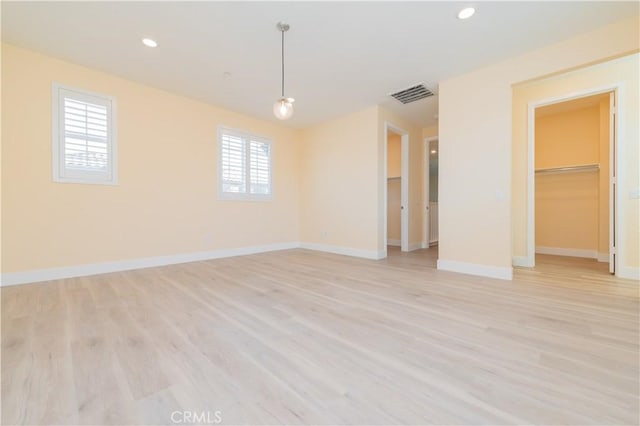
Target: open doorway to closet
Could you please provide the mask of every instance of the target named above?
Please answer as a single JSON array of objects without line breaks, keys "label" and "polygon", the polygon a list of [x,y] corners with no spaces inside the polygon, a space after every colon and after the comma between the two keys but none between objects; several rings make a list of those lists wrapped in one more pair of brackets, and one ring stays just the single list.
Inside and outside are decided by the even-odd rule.
[{"label": "open doorway to closet", "polygon": [[408,187],[409,134],[404,130],[385,122],[386,192],[385,196],[386,202],[386,212],[385,225],[386,247],[405,252],[409,251],[408,245]]},{"label": "open doorway to closet", "polygon": [[615,272],[615,201],[614,197],[615,155],[615,92],[607,92],[550,104],[535,108],[534,139],[534,186],[535,264],[556,267],[566,266],[605,274]]}]

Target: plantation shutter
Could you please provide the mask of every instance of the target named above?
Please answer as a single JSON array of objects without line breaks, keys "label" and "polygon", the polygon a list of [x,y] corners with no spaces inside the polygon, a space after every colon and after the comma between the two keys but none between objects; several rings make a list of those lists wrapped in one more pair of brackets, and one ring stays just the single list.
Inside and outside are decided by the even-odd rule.
[{"label": "plantation shutter", "polygon": [[222,136],[221,157],[222,161],[222,188],[223,192],[234,193],[246,193],[246,168],[245,145],[243,138],[224,133]]},{"label": "plantation shutter", "polygon": [[83,101],[64,96],[64,137],[64,165],[66,169],[89,171],[107,172],[109,164],[108,106]]},{"label": "plantation shutter", "polygon": [[252,140],[250,144],[250,190],[251,194],[270,194],[270,145],[266,143]]},{"label": "plantation shutter", "polygon": [[248,134],[231,129],[220,127],[219,132],[219,185],[220,197],[224,199],[255,200],[269,200],[272,194],[271,145],[270,140]]},{"label": "plantation shutter", "polygon": [[54,180],[64,182],[87,183],[105,183],[112,184],[116,182],[115,170],[114,99],[54,84],[55,107],[54,112],[54,121],[56,129],[53,140],[54,146]]}]

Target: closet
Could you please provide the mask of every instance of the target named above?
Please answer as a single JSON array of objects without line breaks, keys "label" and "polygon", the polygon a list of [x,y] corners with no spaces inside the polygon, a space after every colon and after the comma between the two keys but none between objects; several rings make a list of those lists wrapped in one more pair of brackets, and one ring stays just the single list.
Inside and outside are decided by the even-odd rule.
[{"label": "closet", "polygon": [[536,254],[542,254],[590,258],[609,263],[610,227],[610,195],[609,180],[611,127],[610,118],[610,93],[605,93],[537,108],[535,112],[535,235]]}]

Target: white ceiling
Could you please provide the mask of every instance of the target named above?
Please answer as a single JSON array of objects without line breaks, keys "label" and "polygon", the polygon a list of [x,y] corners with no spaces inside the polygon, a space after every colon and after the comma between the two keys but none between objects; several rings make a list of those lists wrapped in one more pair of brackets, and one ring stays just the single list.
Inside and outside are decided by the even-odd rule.
[{"label": "white ceiling", "polygon": [[[439,82],[487,64],[540,47],[639,13],[639,2],[474,2],[478,13],[467,21],[457,20],[456,13],[469,3],[447,2],[74,2],[2,2],[2,36],[4,41],[55,56],[250,115],[273,121],[272,104],[280,94],[280,35],[275,26],[280,19],[290,23],[291,29],[286,36],[287,95],[296,98],[294,117],[284,124],[302,128],[379,103],[422,126],[436,124],[437,96],[408,105],[403,105],[388,97],[390,93],[422,81],[435,92]],[[141,37],[151,37],[160,44],[153,50],[142,45]],[[231,73],[231,78],[224,78],[225,71]]]}]

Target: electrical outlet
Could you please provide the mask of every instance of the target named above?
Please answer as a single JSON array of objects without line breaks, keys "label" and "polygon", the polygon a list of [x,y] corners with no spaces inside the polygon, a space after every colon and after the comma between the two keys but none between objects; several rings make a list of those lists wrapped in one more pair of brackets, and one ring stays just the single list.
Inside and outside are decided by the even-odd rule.
[{"label": "electrical outlet", "polygon": [[328,232],[325,230],[324,229],[321,233],[322,238],[325,239],[328,237]]}]

